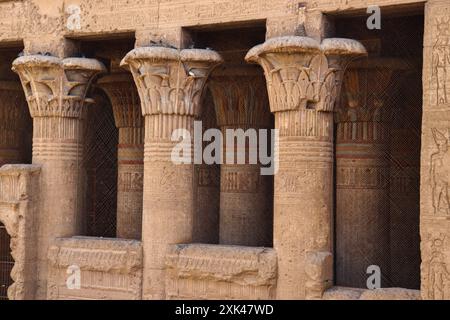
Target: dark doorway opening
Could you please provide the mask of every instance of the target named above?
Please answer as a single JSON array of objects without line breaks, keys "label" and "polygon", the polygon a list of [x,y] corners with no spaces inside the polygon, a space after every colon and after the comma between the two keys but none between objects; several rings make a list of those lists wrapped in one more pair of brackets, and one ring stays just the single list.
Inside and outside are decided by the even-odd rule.
[{"label": "dark doorway opening", "polygon": [[7,293],[8,288],[13,282],[11,278],[11,272],[14,265],[14,261],[11,255],[10,243],[11,239],[4,225],[0,222],[0,300],[8,300]]},{"label": "dark doorway opening", "polygon": [[[209,77],[202,108],[202,119],[205,130],[211,128],[220,129],[224,135],[226,129],[274,129],[274,121],[269,109],[266,84],[262,69],[258,66],[250,65],[245,61],[245,55],[253,47],[264,42],[266,34],[266,22],[262,20],[249,23],[199,26],[183,29],[183,47],[188,48],[208,48],[216,51],[224,58],[224,63],[213,71]],[[200,238],[201,242],[248,246],[262,246],[271,247],[273,243],[273,176],[255,175],[249,165],[200,165],[199,181],[203,183],[206,171],[210,185],[199,185],[198,192],[197,213],[194,225]]]},{"label": "dark doorway opening", "polygon": [[33,127],[32,120],[24,93],[18,75],[11,70],[12,62],[23,53],[23,43],[11,43],[0,47],[0,130],[4,133],[0,137],[0,166],[7,164],[30,164],[32,161],[32,145]]},{"label": "dark doorway opening", "polygon": [[420,261],[419,204],[422,101],[422,72],[424,19],[422,7],[402,17],[395,10],[388,14],[382,14],[382,30],[369,30],[366,26],[366,17],[335,17],[336,36],[360,40],[366,47],[369,53],[368,58],[354,63],[350,66],[344,80],[341,101],[336,113],[336,176],[335,245],[335,281],[338,286],[366,288],[368,266],[379,266],[381,273],[381,287],[400,287],[412,289],[420,289]]},{"label": "dark doorway opening", "polygon": [[[86,174],[85,200],[86,198],[85,212],[86,236],[116,238],[117,220],[117,195],[118,173],[118,151],[119,131],[116,125],[111,102],[103,90],[94,85],[89,96],[94,98],[95,103],[87,106],[85,122],[85,147],[83,164]],[[81,56],[99,60],[106,66],[108,73],[128,72],[120,67],[120,61],[126,54],[134,48],[135,39],[134,34],[112,34],[104,36],[94,36],[71,39]]]}]

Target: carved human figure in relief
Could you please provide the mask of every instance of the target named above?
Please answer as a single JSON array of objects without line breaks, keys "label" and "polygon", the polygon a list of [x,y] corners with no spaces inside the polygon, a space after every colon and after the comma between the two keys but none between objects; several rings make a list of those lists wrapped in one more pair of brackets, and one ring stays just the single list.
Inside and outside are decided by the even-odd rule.
[{"label": "carved human figure in relief", "polygon": [[445,262],[445,258],[442,252],[445,236],[443,237],[434,239],[432,245],[432,253],[429,262],[428,281],[429,279],[428,288],[428,298],[435,300],[442,300],[450,298],[450,274],[447,269]]},{"label": "carved human figure in relief", "polygon": [[437,105],[446,104],[448,103],[447,81],[447,77],[450,66],[450,20],[441,19],[437,23],[437,31],[438,29],[437,39],[433,47],[432,62],[432,78],[436,83],[437,89]]},{"label": "carved human figure in relief", "polygon": [[435,141],[438,151],[431,155],[431,172],[432,196],[434,212],[436,214],[441,214],[450,215],[450,205],[448,195],[448,189],[450,174],[450,158],[448,142],[448,138],[441,132],[436,129],[432,129],[433,137]]}]

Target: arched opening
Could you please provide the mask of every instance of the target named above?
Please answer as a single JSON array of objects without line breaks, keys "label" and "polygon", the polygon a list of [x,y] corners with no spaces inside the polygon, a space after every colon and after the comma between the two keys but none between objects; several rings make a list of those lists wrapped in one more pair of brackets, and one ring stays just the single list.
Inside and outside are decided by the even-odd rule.
[{"label": "arched opening", "polygon": [[14,261],[11,255],[10,243],[11,239],[3,223],[0,222],[0,300],[8,300],[7,292],[8,288],[13,282],[11,278],[11,272],[14,265]]}]

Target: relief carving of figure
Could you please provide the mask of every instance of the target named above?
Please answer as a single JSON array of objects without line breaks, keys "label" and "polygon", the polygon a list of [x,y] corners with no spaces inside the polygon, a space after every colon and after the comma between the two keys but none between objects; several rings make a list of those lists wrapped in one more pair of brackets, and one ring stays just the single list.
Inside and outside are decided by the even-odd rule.
[{"label": "relief carving of figure", "polygon": [[432,191],[432,197],[434,212],[436,214],[450,215],[450,204],[448,196],[448,190],[450,174],[449,175],[450,158],[448,142],[448,137],[436,129],[432,129],[433,135],[438,151],[431,155],[431,172],[430,172]]},{"label": "relief carving of figure", "polygon": [[428,297],[429,299],[438,300],[449,299],[450,287],[450,274],[445,263],[445,258],[442,249],[445,238],[445,236],[441,238],[434,239],[432,245],[432,253],[431,258],[429,261],[428,280],[429,278]]},{"label": "relief carving of figure", "polygon": [[435,82],[437,87],[437,105],[446,104],[448,103],[447,80],[448,73],[450,66],[450,20],[441,19],[443,20],[438,21],[437,28],[438,30],[437,39],[433,47],[432,60],[432,78]]}]

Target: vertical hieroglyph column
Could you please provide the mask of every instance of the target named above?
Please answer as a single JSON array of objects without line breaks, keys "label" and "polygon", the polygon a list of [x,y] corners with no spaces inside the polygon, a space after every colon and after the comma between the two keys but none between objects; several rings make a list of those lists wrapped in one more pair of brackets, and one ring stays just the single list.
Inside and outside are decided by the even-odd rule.
[{"label": "vertical hieroglyph column", "polygon": [[275,128],[279,130],[279,139],[275,148],[279,154],[279,170],[275,175],[274,198],[274,247],[277,251],[278,265],[277,299],[307,299],[319,298],[326,287],[332,284],[332,253],[333,175],[333,111],[335,100],[339,93],[340,84],[347,62],[351,58],[365,54],[365,50],[359,42],[346,39],[325,39],[321,45],[313,39],[305,37],[281,37],[267,40],[264,44],[257,46],[250,50],[246,57],[247,61],[259,63],[265,71],[271,110],[275,115]]},{"label": "vertical hieroglyph column", "polygon": [[115,124],[119,131],[118,158],[117,214],[117,237],[128,239],[141,239],[142,225],[143,181],[144,137],[143,118],[141,110],[139,96],[131,74],[122,73],[124,74],[112,74],[99,80],[98,84],[107,94],[111,102],[115,120]]},{"label": "vertical hieroglyph column", "polygon": [[436,300],[450,300],[450,200],[449,196],[450,178],[450,60],[450,3],[446,0],[428,0],[425,7],[424,60],[423,71],[423,114],[422,118],[420,208],[421,260],[421,294],[423,299]]},{"label": "vertical hieroglyph column", "polygon": [[38,219],[38,275],[39,279],[38,298],[45,298],[47,270],[47,252],[50,241],[55,238],[72,236],[80,233],[82,222],[80,208],[82,203],[83,195],[81,176],[81,153],[83,149],[82,134],[82,121],[86,104],[91,103],[91,99],[86,98],[86,94],[93,77],[105,69],[101,63],[94,59],[74,58],[59,59],[55,57],[36,55],[20,57],[13,62],[13,70],[19,74],[33,121],[33,164],[41,164],[40,201],[42,205]]},{"label": "vertical hieroglyph column", "polygon": [[21,88],[20,82],[8,81],[0,81],[0,167],[5,164],[24,163],[26,156],[25,136],[29,133],[26,131],[31,129],[28,119],[30,117],[22,87]]},{"label": "vertical hieroglyph column", "polygon": [[390,220],[389,213],[390,201],[389,197],[390,161],[389,152],[392,106],[389,100],[395,93],[394,87],[395,71],[407,67],[401,60],[374,58],[353,63],[348,69],[344,79],[341,103],[337,106],[335,120],[337,124],[336,140],[336,285],[365,288],[367,279],[367,268],[372,265],[380,267],[383,287],[389,284],[389,256]]},{"label": "vertical hieroglyph column", "polygon": [[[219,240],[221,244],[252,246],[270,246],[272,241],[272,225],[271,221],[272,209],[272,200],[271,187],[273,176],[261,175],[261,166],[257,159],[256,163],[250,163],[250,153],[258,154],[258,145],[253,145],[247,140],[245,146],[236,145],[236,140],[233,148],[228,150],[227,139],[227,130],[243,130],[246,134],[248,130],[256,130],[254,137],[258,137],[259,129],[270,129],[271,123],[271,115],[268,103],[267,91],[264,78],[256,66],[251,66],[232,71],[228,69],[225,75],[217,74],[211,77],[209,85],[214,101],[218,125],[222,132],[224,138],[223,145],[225,149],[223,153],[224,160],[221,165],[220,212],[220,235]],[[226,162],[226,151],[234,155],[240,151],[245,157],[245,163],[239,165],[235,158],[232,164]],[[252,133],[248,131],[248,137],[252,137]]]},{"label": "vertical hieroglyph column", "polygon": [[[194,121],[200,114],[200,101],[206,81],[212,69],[223,60],[215,51],[194,49],[179,50],[163,47],[142,47],[132,51],[122,60],[122,65],[128,67],[132,73],[140,96],[142,111],[145,118],[143,226],[142,233],[144,256],[143,298],[148,299],[161,299],[165,297],[165,255],[169,244],[192,243],[196,182],[192,141],[194,129]],[[173,131],[182,129],[184,133],[184,151],[176,154],[185,159],[184,163],[176,163],[181,159],[172,159],[171,153],[176,145],[180,146],[180,141],[171,141]]]}]

